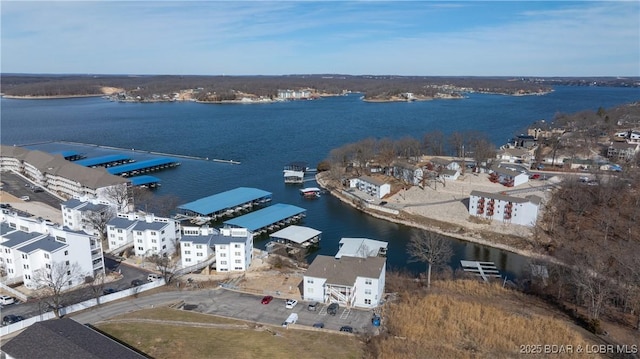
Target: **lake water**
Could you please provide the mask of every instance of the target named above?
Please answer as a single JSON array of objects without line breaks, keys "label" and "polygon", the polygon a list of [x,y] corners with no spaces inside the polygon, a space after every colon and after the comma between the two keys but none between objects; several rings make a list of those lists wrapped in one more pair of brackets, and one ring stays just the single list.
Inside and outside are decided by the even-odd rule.
[{"label": "lake water", "polygon": [[[397,139],[410,135],[420,140],[426,132],[438,130],[447,135],[455,131],[484,131],[497,146],[501,145],[534,121],[542,119],[550,120],[558,112],[570,113],[587,109],[607,108],[620,104],[640,100],[640,90],[628,88],[576,87],[557,87],[553,93],[543,96],[514,97],[510,96],[471,94],[465,100],[445,100],[405,103],[364,103],[358,94],[316,100],[266,104],[228,105],[185,103],[118,103],[99,98],[43,100],[0,99],[1,112],[0,143],[7,145],[16,144],[47,151],[77,149],[92,157],[114,151],[92,146],[74,146],[50,141],[66,141],[116,147],[138,159],[155,157],[144,152],[148,151],[240,161],[241,166],[209,161],[182,159],[180,167],[153,174],[163,180],[157,194],[171,194],[178,196],[184,203],[241,186],[256,187],[273,193],[273,202],[292,204],[307,209],[307,217],[303,224],[324,232],[321,247],[317,254],[334,255],[341,237],[365,237],[389,242],[388,267],[406,269],[413,272],[424,271],[423,263],[407,263],[406,244],[415,229],[372,218],[329,196],[324,196],[316,200],[304,200],[298,193],[299,186],[284,185],[282,177],[282,166],[293,161],[307,161],[312,168],[325,158],[331,149],[369,137]],[[514,254],[452,239],[455,253],[451,266],[458,267],[460,259],[494,261],[500,269],[511,277],[518,275],[527,262],[525,258]],[[260,241],[257,246],[264,247],[266,241]],[[304,186],[316,186],[315,181]]]}]

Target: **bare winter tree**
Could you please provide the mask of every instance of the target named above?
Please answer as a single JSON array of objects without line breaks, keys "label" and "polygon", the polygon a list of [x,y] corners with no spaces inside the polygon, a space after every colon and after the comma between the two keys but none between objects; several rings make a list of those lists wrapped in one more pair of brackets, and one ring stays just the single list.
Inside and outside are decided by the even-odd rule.
[{"label": "bare winter tree", "polygon": [[411,236],[407,247],[407,251],[410,256],[409,262],[422,262],[427,264],[427,287],[430,288],[432,267],[436,267],[444,265],[448,262],[453,254],[453,251],[449,241],[444,237],[436,233],[423,230]]},{"label": "bare winter tree", "polygon": [[104,273],[100,273],[95,276],[89,277],[86,278],[86,281],[89,286],[92,296],[99,302],[100,298],[103,294],[104,289],[106,281],[106,277]]},{"label": "bare winter tree", "polygon": [[168,257],[153,255],[149,257],[148,256],[147,261],[155,265],[156,269],[160,272],[160,274],[165,280],[165,284],[167,286],[173,282],[173,280],[177,278],[177,273],[178,265],[177,261],[173,261]]},{"label": "bare winter tree", "polygon": [[71,287],[84,282],[88,274],[82,272],[81,268],[77,263],[67,264],[69,262],[55,262],[51,264],[51,268],[45,268],[34,272],[33,278],[38,288],[38,295],[40,299],[47,307],[52,308],[56,317],[60,317],[60,309],[66,304],[66,300],[69,296],[66,291]]},{"label": "bare winter tree", "polygon": [[123,184],[106,188],[104,194],[110,201],[118,206],[118,211],[126,211],[128,206],[132,200],[132,187],[128,184]]},{"label": "bare winter tree", "polygon": [[444,149],[445,139],[444,134],[440,131],[431,131],[433,132],[426,133],[423,138],[423,148],[425,149],[425,153],[432,155],[439,156],[444,154]]},{"label": "bare winter tree", "polygon": [[92,211],[88,211],[85,217],[87,221],[95,230],[98,234],[100,241],[105,241],[107,238],[107,226],[108,222],[116,216],[116,212],[114,208],[110,206],[104,206],[100,210]]},{"label": "bare winter tree", "polygon": [[379,141],[377,145],[378,153],[378,160],[381,166],[385,167],[389,167],[396,158],[395,145],[391,139],[387,138],[384,138]]}]

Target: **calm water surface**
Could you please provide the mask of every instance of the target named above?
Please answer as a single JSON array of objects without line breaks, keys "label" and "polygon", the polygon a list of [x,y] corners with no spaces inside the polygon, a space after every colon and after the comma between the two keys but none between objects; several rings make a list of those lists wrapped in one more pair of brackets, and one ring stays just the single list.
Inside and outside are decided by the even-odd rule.
[{"label": "calm water surface", "polygon": [[[274,203],[292,204],[308,209],[304,225],[323,231],[322,248],[316,253],[330,255],[337,251],[338,242],[341,237],[364,237],[389,241],[388,266],[417,272],[425,269],[422,263],[407,263],[406,244],[414,229],[369,217],[329,196],[314,200],[305,200],[298,195],[298,187],[284,185],[282,178],[282,166],[291,161],[306,161],[313,167],[327,156],[331,149],[369,137],[397,139],[410,135],[420,140],[426,132],[438,130],[447,135],[455,131],[484,131],[496,145],[500,145],[534,121],[542,119],[550,120],[558,112],[569,113],[586,109],[608,108],[620,104],[640,100],[639,89],[587,87],[559,87],[550,95],[519,97],[471,94],[467,99],[404,103],[367,103],[360,101],[358,94],[311,101],[241,105],[219,105],[188,103],[117,103],[98,98],[43,100],[1,99],[0,143],[7,145],[15,144],[48,151],[76,148],[90,156],[113,153],[105,148],[41,142],[66,141],[117,147],[139,159],[154,157],[144,152],[149,151],[240,161],[241,166],[197,160],[181,160],[183,166],[155,174],[164,183],[156,192],[161,195],[170,194],[178,196],[184,203],[241,186],[255,187],[272,192]],[[451,266],[458,267],[460,259],[493,261],[511,277],[518,275],[527,262],[525,258],[514,254],[452,239],[455,253]],[[264,248],[265,240],[256,244]]]}]

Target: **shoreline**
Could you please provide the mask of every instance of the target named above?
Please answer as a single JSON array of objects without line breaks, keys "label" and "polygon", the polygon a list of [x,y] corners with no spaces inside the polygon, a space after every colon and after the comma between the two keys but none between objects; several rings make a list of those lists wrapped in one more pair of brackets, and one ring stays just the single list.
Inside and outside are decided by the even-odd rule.
[{"label": "shoreline", "polygon": [[[538,259],[556,262],[555,258],[529,250],[518,248],[501,243],[497,243],[489,240],[459,233],[447,231],[437,227],[423,224],[408,220],[398,218],[364,208],[357,208],[352,201],[342,195],[334,189],[330,189],[326,186],[326,182],[321,177],[318,173],[315,178],[318,185],[324,189],[333,196],[342,202],[360,210],[364,213],[373,217],[380,219],[414,228],[422,229],[466,242],[483,245],[493,248],[510,252],[527,258]],[[467,227],[463,224],[459,223],[447,223],[461,227],[468,232],[473,230]],[[441,222],[441,220],[424,216],[420,216],[426,219]],[[503,235],[498,232],[493,232],[497,235]]]},{"label": "shoreline", "polygon": [[76,98],[97,97],[101,97],[106,95],[104,94],[89,94],[87,95],[66,95],[44,96],[28,96],[6,95],[1,95],[2,98],[22,100],[40,100],[59,99]]}]

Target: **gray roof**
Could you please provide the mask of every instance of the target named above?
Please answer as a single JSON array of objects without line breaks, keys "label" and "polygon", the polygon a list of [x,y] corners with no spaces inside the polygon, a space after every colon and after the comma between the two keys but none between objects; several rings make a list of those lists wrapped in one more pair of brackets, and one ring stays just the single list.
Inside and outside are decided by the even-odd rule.
[{"label": "gray roof", "polygon": [[138,231],[153,230],[157,231],[161,230],[169,225],[169,223],[165,222],[151,222],[151,223],[144,221],[138,221],[133,229],[134,230]]},{"label": "gray roof", "polygon": [[494,199],[508,202],[519,203],[533,202],[533,200],[530,200],[529,197],[537,197],[539,202],[540,197],[534,196],[527,196],[527,198],[524,198],[506,195],[499,193],[491,193],[474,190],[470,192],[470,196],[482,197],[487,198],[492,198]]},{"label": "gray roof", "polygon": [[368,183],[378,186],[384,185],[385,183],[385,182],[374,178],[369,176],[360,176],[359,179]]},{"label": "gray roof", "polygon": [[94,212],[101,212],[109,208],[109,206],[102,204],[95,204],[89,202],[79,210],[83,212],[89,212],[87,211]]},{"label": "gray roof", "polygon": [[219,234],[215,234],[213,235],[212,236],[212,244],[215,245],[223,245],[233,243],[244,243],[247,241],[247,237],[243,236],[242,237],[226,236]]},{"label": "gray roof", "polygon": [[21,231],[17,231],[9,233],[2,236],[8,241],[3,242],[2,245],[8,248],[12,248],[23,244],[24,243],[39,237],[43,236],[43,234],[35,232],[30,233]]},{"label": "gray roof", "polygon": [[6,234],[15,231],[16,229],[11,227],[7,222],[1,222],[0,225],[0,235],[4,236]]},{"label": "gray roof", "polygon": [[382,257],[371,257],[365,258],[347,257],[343,257],[339,259],[329,256],[318,255],[310,265],[305,274],[305,276],[320,278],[326,278],[326,283],[331,284],[349,286],[353,286],[357,277],[372,278],[376,279],[380,277],[381,272],[385,266],[386,258]]},{"label": "gray roof", "polygon": [[68,246],[67,244],[60,242],[56,241],[54,237],[48,236],[48,237],[37,240],[36,241],[23,246],[17,249],[20,251],[28,254],[38,250],[42,250],[48,252],[54,252],[60,249]]},{"label": "gray roof", "polygon": [[212,244],[213,236],[214,235],[198,235],[194,236],[182,236],[180,240],[181,243],[188,242],[190,242],[196,244],[205,244],[210,246]]},{"label": "gray roof", "polygon": [[112,219],[106,224],[109,226],[114,226],[114,227],[123,229],[133,227],[136,223],[136,221],[133,221],[126,218],[118,217],[116,217]]},{"label": "gray roof", "polygon": [[365,238],[342,238],[339,242],[340,247],[339,250],[335,256],[335,258],[341,258],[342,256],[357,257],[368,257],[377,256],[380,250],[388,248],[388,242],[381,241]]},{"label": "gray roof", "polygon": [[129,348],[91,328],[81,324],[69,318],[63,318],[34,323],[2,346],[2,351],[14,358],[23,359],[37,358],[60,359],[143,359],[148,357]]},{"label": "gray roof", "polygon": [[73,199],[73,198],[62,203],[62,205],[66,207],[67,208],[74,209],[78,209],[76,208],[80,207],[84,206],[86,202],[81,201],[77,199]]}]

